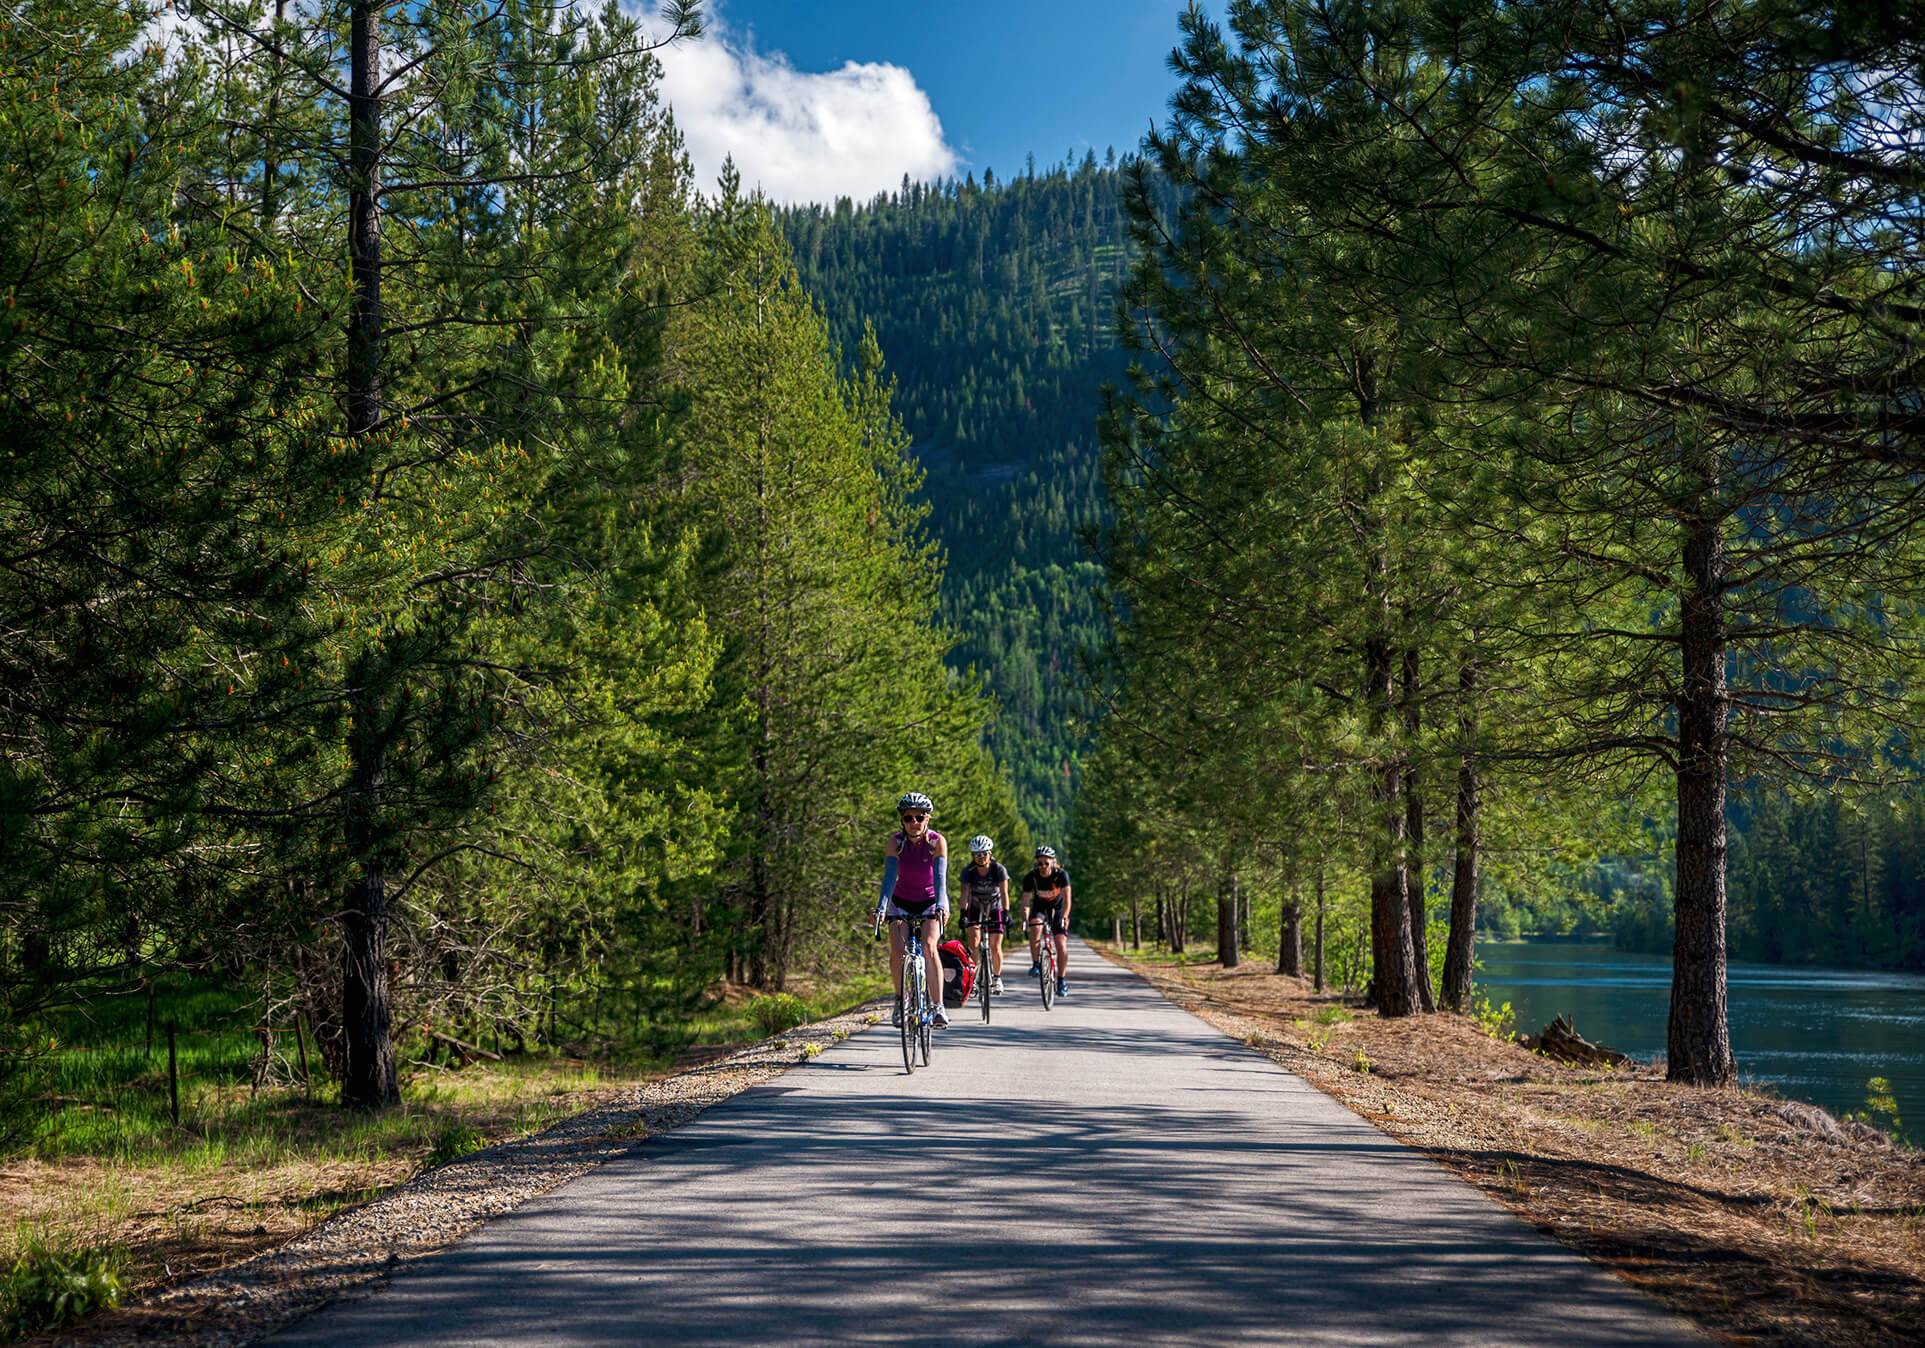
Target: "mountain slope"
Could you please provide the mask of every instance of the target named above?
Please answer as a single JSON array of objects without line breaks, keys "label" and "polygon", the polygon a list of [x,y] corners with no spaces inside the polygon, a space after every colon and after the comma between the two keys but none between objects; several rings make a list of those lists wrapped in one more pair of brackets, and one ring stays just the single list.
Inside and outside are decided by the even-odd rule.
[{"label": "mountain slope", "polygon": [[963,636],[951,664],[980,674],[1001,704],[991,746],[1015,783],[1019,804],[1039,839],[1061,837],[1079,774],[1085,716],[1078,657],[1106,641],[1102,571],[1077,540],[1102,519],[1100,459],[1095,429],[1102,385],[1120,380],[1127,363],[1112,322],[1114,295],[1126,264],[1122,180],[1115,165],[1090,158],[1005,182],[914,184],[868,203],[792,209],[781,216],[805,285],[821,305],[845,351],[855,351],[866,323],[873,325],[890,373],[899,381],[897,403],[925,469],[934,531],[949,553],[944,610]]}]

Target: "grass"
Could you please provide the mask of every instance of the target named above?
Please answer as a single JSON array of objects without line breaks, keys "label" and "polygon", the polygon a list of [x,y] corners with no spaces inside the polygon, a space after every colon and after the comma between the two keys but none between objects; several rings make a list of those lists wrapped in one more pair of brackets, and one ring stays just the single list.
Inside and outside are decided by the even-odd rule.
[{"label": "grass", "polygon": [[473,1125],[463,1120],[451,1120],[443,1125],[434,1137],[425,1163],[430,1167],[445,1165],[482,1149],[486,1144],[483,1134]]},{"label": "grass", "polygon": [[776,992],[755,998],[749,1004],[750,1017],[765,1036],[780,1034],[811,1019],[806,1004],[799,998],[787,992]]},{"label": "grass", "polygon": [[1180,953],[1173,953],[1160,947],[1146,944],[1139,949],[1130,948],[1127,944],[1116,948],[1118,953],[1135,962],[1174,967],[1182,967],[1218,963],[1214,947],[1187,949]]}]

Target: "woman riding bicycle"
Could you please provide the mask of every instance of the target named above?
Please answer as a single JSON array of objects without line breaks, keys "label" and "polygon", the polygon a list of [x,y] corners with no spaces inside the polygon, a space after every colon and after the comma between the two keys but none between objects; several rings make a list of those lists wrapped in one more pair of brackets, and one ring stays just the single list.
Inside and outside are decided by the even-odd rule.
[{"label": "woman riding bicycle", "polygon": [[1068,872],[1058,865],[1054,849],[1048,846],[1038,846],[1035,865],[1022,882],[1025,927],[1029,931],[1033,953],[1032,977],[1041,971],[1040,939],[1052,941],[1056,958],[1057,978],[1056,997],[1067,996],[1067,947],[1066,940],[1071,902],[1071,888]]},{"label": "woman riding bicycle", "polygon": [[991,978],[990,992],[996,996],[1004,993],[1001,977],[1003,935],[1007,928],[1007,913],[1009,902],[1009,875],[1007,869],[992,857],[994,842],[986,835],[977,835],[968,842],[973,861],[960,872],[959,877],[963,898],[962,915],[965,948],[977,950],[978,928],[987,929],[991,969],[979,971],[980,976]]},{"label": "woman riding bicycle", "polygon": [[[948,916],[946,839],[929,824],[934,808],[929,796],[911,791],[899,798],[898,811],[902,827],[887,841],[878,920],[905,919],[920,920],[927,987],[932,991],[934,1024],[939,1027],[948,1025],[941,994],[943,983],[938,947],[942,927]],[[896,1021],[900,1025],[903,985],[903,953],[906,942],[906,924],[892,920],[890,924],[890,962],[897,999]]]}]

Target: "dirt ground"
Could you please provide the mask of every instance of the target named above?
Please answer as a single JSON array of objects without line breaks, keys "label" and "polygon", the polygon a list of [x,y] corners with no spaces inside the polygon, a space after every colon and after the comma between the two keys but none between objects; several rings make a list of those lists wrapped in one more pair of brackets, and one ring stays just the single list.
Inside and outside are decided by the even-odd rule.
[{"label": "dirt ground", "polygon": [[1818,1108],[1752,1091],[1697,1089],[1669,1084],[1650,1066],[1611,1071],[1570,1067],[1490,1036],[1465,1017],[1442,1015],[1386,1021],[1253,963],[1234,969],[1143,962],[1111,947],[1103,953],[1145,975],[1173,1001],[1265,1053],[1391,1135],[1426,1153],[1547,1233],[1601,1261],[1728,1343],[1925,1344],[1925,1156],[1862,1124],[1842,1123]]}]

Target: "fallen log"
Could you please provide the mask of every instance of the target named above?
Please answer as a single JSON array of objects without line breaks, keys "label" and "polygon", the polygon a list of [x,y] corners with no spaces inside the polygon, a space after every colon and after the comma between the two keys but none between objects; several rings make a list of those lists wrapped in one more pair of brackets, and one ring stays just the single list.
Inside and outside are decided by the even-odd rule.
[{"label": "fallen log", "polygon": [[429,1028],[424,1031],[430,1039],[451,1049],[463,1059],[464,1064],[477,1058],[486,1059],[495,1062],[503,1061],[502,1055],[466,1042],[436,1030]]},{"label": "fallen log", "polygon": [[1526,1036],[1524,1042],[1527,1047],[1559,1060],[1580,1065],[1618,1067],[1628,1065],[1632,1061],[1627,1054],[1589,1041],[1578,1034],[1568,1016],[1560,1014],[1537,1037]]}]

